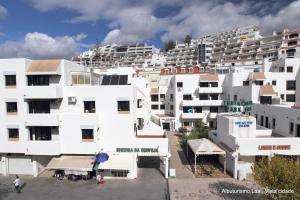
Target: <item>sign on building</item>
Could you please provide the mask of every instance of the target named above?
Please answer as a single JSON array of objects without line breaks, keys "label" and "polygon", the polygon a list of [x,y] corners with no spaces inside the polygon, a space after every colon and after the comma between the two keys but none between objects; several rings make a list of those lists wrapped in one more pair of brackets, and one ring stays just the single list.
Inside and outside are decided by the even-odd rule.
[{"label": "sign on building", "polygon": [[224,105],[226,113],[227,112],[250,112],[252,109],[252,103],[253,105],[252,101],[236,101],[224,100]]}]

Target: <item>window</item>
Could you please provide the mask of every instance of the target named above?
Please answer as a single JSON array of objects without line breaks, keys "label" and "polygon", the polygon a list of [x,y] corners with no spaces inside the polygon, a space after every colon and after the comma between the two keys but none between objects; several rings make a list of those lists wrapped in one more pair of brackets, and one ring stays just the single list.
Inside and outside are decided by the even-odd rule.
[{"label": "window", "polygon": [[12,128],[8,129],[8,140],[11,141],[18,141],[19,139],[19,130],[16,128]]},{"label": "window", "polygon": [[17,102],[6,102],[7,114],[12,115],[13,115],[17,114]]},{"label": "window", "polygon": [[170,94],[170,101],[173,102],[174,96],[173,94]]},{"label": "window", "polygon": [[290,80],[286,81],[286,90],[296,90],[296,81],[294,80]]},{"label": "window", "polygon": [[105,174],[109,173],[105,171],[111,171],[110,174],[110,176],[117,177],[127,177],[127,175],[129,172],[129,170],[104,170],[104,174]]},{"label": "window", "polygon": [[95,108],[95,101],[84,101],[84,113],[95,113],[96,109]]},{"label": "window", "polygon": [[174,106],[172,105],[170,105],[170,110],[173,110],[174,108]]},{"label": "window", "polygon": [[243,86],[249,86],[249,81],[243,81]]},{"label": "window", "polygon": [[158,94],[152,94],[151,97],[151,101],[154,102],[158,102]]},{"label": "window", "polygon": [[202,113],[202,107],[198,106],[195,106],[194,109],[194,113]]},{"label": "window", "polygon": [[200,82],[199,85],[201,87],[209,87],[209,86],[208,82]]},{"label": "window", "polygon": [[237,95],[234,95],[234,100],[236,103],[237,99]]},{"label": "window", "polygon": [[287,72],[292,73],[293,71],[293,67],[291,66],[287,66]]},{"label": "window", "polygon": [[272,85],[275,86],[276,86],[276,82],[277,84],[276,80],[272,80]]},{"label": "window", "polygon": [[188,94],[184,94],[186,95],[183,95],[183,100],[192,100],[192,95]]},{"label": "window", "polygon": [[188,106],[184,106],[183,109],[183,113],[193,113],[193,111],[192,107]]},{"label": "window", "polygon": [[129,101],[118,101],[118,112],[121,114],[128,114],[130,111],[130,106]]},{"label": "window", "polygon": [[27,76],[28,86],[48,86],[49,84],[49,75],[29,75]]},{"label": "window", "polygon": [[48,141],[52,139],[51,130],[52,127],[30,127],[29,131],[30,133],[30,140],[44,140]]},{"label": "window", "polygon": [[50,113],[50,101],[31,101],[27,103],[29,104],[28,105],[29,109],[28,108],[29,113]]},{"label": "window", "polygon": [[209,98],[207,94],[200,94],[199,97],[200,100],[208,100]]},{"label": "window", "polygon": [[183,126],[190,126],[190,122],[183,122]]},{"label": "window", "polygon": [[213,113],[218,113],[218,107],[210,107],[210,112]]},{"label": "window", "polygon": [[289,132],[292,136],[294,132],[294,123],[290,122],[289,128]]},{"label": "window", "polygon": [[280,96],[281,100],[284,100],[284,94],[281,94]]},{"label": "window", "polygon": [[94,133],[93,129],[84,129],[80,130],[82,131],[82,141],[85,142],[93,142],[94,140]]},{"label": "window", "polygon": [[284,72],[284,70],[285,72],[284,67],[279,67],[279,72]]},{"label": "window", "polygon": [[261,116],[260,119],[260,126],[263,126],[264,122],[264,116]]},{"label": "window", "polygon": [[218,87],[218,82],[211,82],[211,87]]},{"label": "window", "polygon": [[151,109],[154,110],[158,110],[158,105],[151,105]]},{"label": "window", "polygon": [[163,110],[165,109],[165,105],[163,103],[161,106],[160,104],[160,109]]},{"label": "window", "polygon": [[16,75],[5,75],[5,86],[8,87],[15,87],[16,85]]},{"label": "window", "polygon": [[286,97],[286,102],[295,102],[295,94],[287,94]]},{"label": "window", "polygon": [[160,99],[165,99],[165,94],[160,94]]},{"label": "window", "polygon": [[263,85],[263,81],[256,80],[254,81],[255,85]]},{"label": "window", "polygon": [[177,82],[177,87],[182,88],[183,86],[183,82]]},{"label": "window", "polygon": [[272,128],[275,129],[276,127],[276,119],[274,117],[272,120]]},{"label": "window", "polygon": [[218,100],[218,96],[220,95],[216,94],[212,94],[210,96],[212,101],[213,100]]},{"label": "window", "polygon": [[137,108],[142,108],[142,99],[138,99],[137,102]]}]

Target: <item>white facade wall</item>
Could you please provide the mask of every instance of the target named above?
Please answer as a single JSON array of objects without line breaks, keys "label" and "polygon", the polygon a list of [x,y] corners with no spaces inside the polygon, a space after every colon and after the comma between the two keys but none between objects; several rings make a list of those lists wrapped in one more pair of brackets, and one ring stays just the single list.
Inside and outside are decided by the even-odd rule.
[{"label": "white facade wall", "polygon": [[[16,74],[17,78],[17,84],[16,88],[6,88],[4,81],[0,82],[0,106],[1,118],[0,131],[5,134],[0,134],[0,154],[1,160],[0,171],[3,175],[8,173],[31,174],[36,176],[47,164],[53,156],[66,155],[94,155],[101,151],[111,153],[115,153],[117,148],[158,148],[159,152],[154,154],[156,156],[168,157],[168,142],[166,138],[138,138],[134,126],[137,122],[137,118],[144,118],[145,128],[141,130],[139,136],[143,136],[143,131],[148,135],[163,136],[163,131],[161,127],[153,126],[150,122],[149,91],[146,79],[136,79],[130,76],[130,81],[131,85],[104,86],[98,85],[72,85],[71,72],[87,71],[85,68],[74,63],[62,60],[59,69],[60,78],[50,79],[50,86],[27,86],[25,71],[31,60],[21,59],[2,59],[0,62],[0,76],[3,81],[6,74]],[[49,91],[53,90],[60,89],[59,96],[53,94],[54,104],[51,99],[50,114],[28,114],[28,105],[27,100],[32,98],[49,100]],[[56,131],[52,132],[52,139],[48,141],[40,141],[30,140],[28,126],[54,126]],[[18,111],[16,115],[6,115],[6,101],[18,101]],[[89,142],[82,141],[82,136],[81,129],[94,129],[94,140]],[[9,141],[8,138],[7,128],[19,128],[19,141]],[[84,113],[84,108],[83,101],[95,101],[96,105],[96,113]],[[130,101],[130,112],[119,114],[118,107],[117,101],[125,101]],[[134,163],[130,172],[130,178],[134,178],[137,176],[136,163]],[[140,99],[144,102],[142,108],[137,108],[137,100]],[[69,102],[69,96],[77,100],[73,103]],[[139,153],[131,153],[135,160]],[[23,172],[20,168],[20,165],[24,167]],[[149,152],[146,156],[154,155]],[[13,163],[14,168],[8,167]],[[5,154],[10,152],[11,156]],[[153,134],[149,133],[153,130]]]}]

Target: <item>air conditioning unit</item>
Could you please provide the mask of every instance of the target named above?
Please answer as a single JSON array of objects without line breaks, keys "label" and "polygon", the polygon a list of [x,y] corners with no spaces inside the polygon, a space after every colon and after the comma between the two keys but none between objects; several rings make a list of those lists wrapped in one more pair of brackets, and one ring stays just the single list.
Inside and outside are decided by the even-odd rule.
[{"label": "air conditioning unit", "polygon": [[75,104],[77,101],[76,97],[68,97],[68,103],[73,104]]}]

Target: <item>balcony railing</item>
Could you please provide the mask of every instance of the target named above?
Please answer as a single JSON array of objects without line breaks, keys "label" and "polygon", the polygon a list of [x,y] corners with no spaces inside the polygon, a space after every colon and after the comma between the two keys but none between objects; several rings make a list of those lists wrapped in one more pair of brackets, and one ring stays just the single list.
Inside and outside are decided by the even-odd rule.
[{"label": "balcony railing", "polygon": [[62,88],[59,86],[26,86],[24,89],[24,98],[27,99],[53,99],[62,98]]}]

